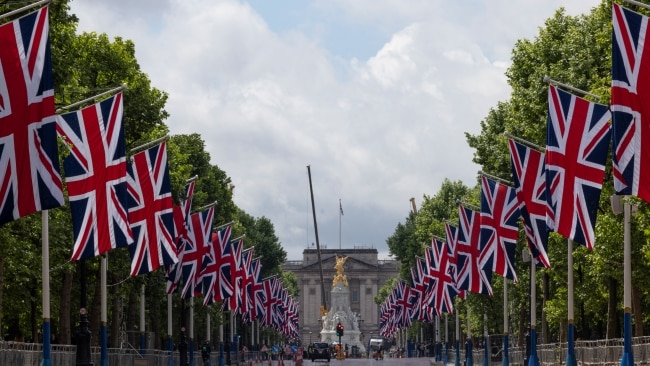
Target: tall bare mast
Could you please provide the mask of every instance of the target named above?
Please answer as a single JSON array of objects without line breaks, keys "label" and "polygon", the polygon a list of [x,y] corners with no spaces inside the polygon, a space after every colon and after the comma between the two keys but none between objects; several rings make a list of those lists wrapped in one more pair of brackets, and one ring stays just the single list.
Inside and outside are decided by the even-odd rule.
[{"label": "tall bare mast", "polygon": [[307,165],[311,198],[312,209],[314,225],[316,244],[320,275],[321,287],[321,316],[326,314],[327,308],[325,293],[325,289],[322,264],[320,247],[318,233],[316,215],[314,200],[310,168],[310,165]]}]

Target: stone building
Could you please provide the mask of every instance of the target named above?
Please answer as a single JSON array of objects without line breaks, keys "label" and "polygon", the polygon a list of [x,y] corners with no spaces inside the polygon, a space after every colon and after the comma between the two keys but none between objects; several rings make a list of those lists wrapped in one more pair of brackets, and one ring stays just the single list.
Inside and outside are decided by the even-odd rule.
[{"label": "stone building", "polygon": [[[394,260],[378,260],[378,251],[374,248],[360,248],[344,249],[321,249],[321,259],[322,263],[325,297],[328,309],[331,305],[331,293],[333,286],[333,281],[336,271],[334,267],[336,263],[336,255],[348,257],[344,267],[349,286],[350,307],[352,312],[358,314],[360,321],[359,327],[366,342],[370,337],[378,335],[379,306],[373,300],[388,279],[398,277],[398,262]],[[321,291],[320,270],[318,260],[318,251],[314,248],[303,250],[303,259],[299,261],[288,261],[281,266],[284,271],[294,272],[297,278],[299,294],[296,298],[299,304],[300,318],[300,335],[304,343],[314,342],[320,339],[319,335],[322,328],[320,313],[321,299]]]}]

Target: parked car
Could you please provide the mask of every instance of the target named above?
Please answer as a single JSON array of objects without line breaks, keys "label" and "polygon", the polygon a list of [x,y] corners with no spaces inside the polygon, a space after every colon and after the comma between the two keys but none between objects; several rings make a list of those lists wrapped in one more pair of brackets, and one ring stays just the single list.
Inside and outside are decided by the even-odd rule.
[{"label": "parked car", "polygon": [[331,356],[330,347],[328,343],[320,342],[314,342],[311,347],[311,353],[309,356],[310,360],[313,362],[318,359],[322,360],[324,359],[330,362]]}]

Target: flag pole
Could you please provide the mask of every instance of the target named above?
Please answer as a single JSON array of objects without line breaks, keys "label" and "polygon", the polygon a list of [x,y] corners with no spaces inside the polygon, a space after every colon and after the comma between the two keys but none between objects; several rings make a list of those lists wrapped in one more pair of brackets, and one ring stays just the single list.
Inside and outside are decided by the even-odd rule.
[{"label": "flag pole", "polygon": [[631,204],[626,200],[621,200],[628,196],[614,195],[610,197],[613,214],[617,215],[621,213],[621,203],[623,203],[622,209],[624,216],[624,297],[623,301],[624,311],[624,346],[621,361],[621,366],[634,366],[634,359],[632,351],[631,328],[631,309],[632,305],[631,296],[631,235],[630,231],[631,209]]},{"label": "flag pole", "polygon": [[623,1],[628,3],[631,4],[648,9],[650,10],[650,5],[638,1],[632,0],[623,0]]},{"label": "flag pole", "polygon": [[213,231],[214,232],[218,231],[223,228],[225,227],[233,224],[233,221],[226,223],[214,228]]},{"label": "flag pole", "polygon": [[539,366],[539,360],[537,356],[536,347],[537,336],[536,335],[536,270],[535,261],[531,253],[530,260],[531,265],[530,280],[530,355],[528,361],[528,366]]},{"label": "flag pole", "polygon": [[339,197],[339,204],[340,208],[339,215],[339,249],[343,248],[342,247],[341,242],[341,225],[343,212],[342,207],[341,200]]},{"label": "flag pole", "polygon": [[31,9],[39,6],[42,5],[50,3],[53,0],[44,0],[34,3],[30,4],[18,9],[0,15],[0,19],[3,19],[14,15]]},{"label": "flag pole", "polygon": [[535,149],[541,152],[545,152],[545,148],[526,140],[518,137],[511,134],[507,131],[506,130],[503,134],[505,137],[511,139],[527,146]]},{"label": "flag pole", "polygon": [[169,352],[168,355],[168,359],[167,366],[176,366],[173,357],[173,340],[172,317],[172,311],[173,307],[172,294],[167,294],[167,318],[168,338],[167,347]]},{"label": "flag pole", "polygon": [[107,253],[106,253],[100,257],[100,302],[101,314],[100,337],[101,347],[100,366],[108,366],[108,355],[107,346],[108,342],[107,337]]},{"label": "flag pole", "polygon": [[473,355],[471,330],[470,319],[470,309],[469,304],[466,304],[466,309],[467,317],[466,321],[467,325],[467,329],[466,350],[466,362],[465,366],[472,366],[473,364]]},{"label": "flag pole", "polygon": [[145,319],[145,291],[146,285],[142,283],[141,287],[140,306],[140,355],[144,355],[146,347]]},{"label": "flag pole", "polygon": [[454,307],[456,308],[455,315],[455,366],[460,366],[460,323],[458,307],[456,306]]},{"label": "flag pole", "polygon": [[189,353],[189,365],[192,366],[194,365],[194,296],[190,297],[189,322],[189,345],[188,349]]},{"label": "flag pole", "polygon": [[596,95],[591,93],[564,83],[558,81],[553,79],[548,76],[544,76],[543,81],[544,82],[548,84],[553,84],[570,90],[575,92],[580,93],[586,96],[590,96],[600,101],[600,97]]},{"label": "flag pole", "polygon": [[574,289],[573,272],[573,257],[572,253],[573,249],[573,243],[572,239],[568,239],[567,252],[567,266],[568,270],[567,275],[567,292],[568,307],[567,311],[568,315],[567,339],[567,353],[565,365],[568,366],[577,366],[574,350],[574,298],[573,293]]},{"label": "flag pole", "polygon": [[71,109],[80,105],[84,104],[88,102],[102,97],[108,95],[116,93],[127,89],[127,85],[125,83],[120,86],[112,89],[96,95],[85,99],[74,103],[67,106],[58,108],[55,113],[60,113],[64,111],[65,110]]},{"label": "flag pole", "polygon": [[514,183],[505,179],[492,175],[481,170],[480,171],[479,169],[478,174],[486,177],[493,180],[503,184],[511,187],[514,186]]},{"label": "flag pole", "polygon": [[508,285],[507,278],[503,277],[504,285],[503,290],[504,294],[503,299],[503,326],[504,330],[503,345],[503,353],[502,366],[509,366],[509,354],[508,350],[509,344],[509,328],[508,323],[509,319],[508,314]]},{"label": "flag pole", "polygon": [[131,149],[128,153],[132,155],[136,153],[147,149],[160,143],[169,139],[170,138],[169,134],[164,136],[146,143]]},{"label": "flag pole", "polygon": [[48,210],[43,210],[42,213],[42,287],[43,324],[42,328],[43,346],[43,358],[40,366],[52,366],[51,355],[51,326],[50,322],[51,318],[50,299],[50,285],[49,262],[49,225]]}]

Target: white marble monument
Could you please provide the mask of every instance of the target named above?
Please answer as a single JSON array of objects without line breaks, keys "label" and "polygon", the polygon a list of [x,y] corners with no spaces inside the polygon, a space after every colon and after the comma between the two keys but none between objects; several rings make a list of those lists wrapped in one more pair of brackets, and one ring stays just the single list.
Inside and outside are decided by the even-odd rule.
[{"label": "white marble monument", "polygon": [[322,329],[320,333],[320,341],[330,343],[339,342],[339,338],[336,334],[336,328],[339,322],[344,326],[344,334],[340,340],[342,348],[347,344],[351,353],[352,347],[355,346],[359,348],[359,352],[365,353],[365,346],[361,343],[360,339],[359,318],[357,314],[352,312],[350,306],[350,294],[347,279],[343,273],[344,269],[343,266],[348,257],[340,257],[336,256],[336,265],[333,267],[338,271],[333,280],[333,287],[331,293],[331,298],[332,304],[327,314],[322,317]]}]

